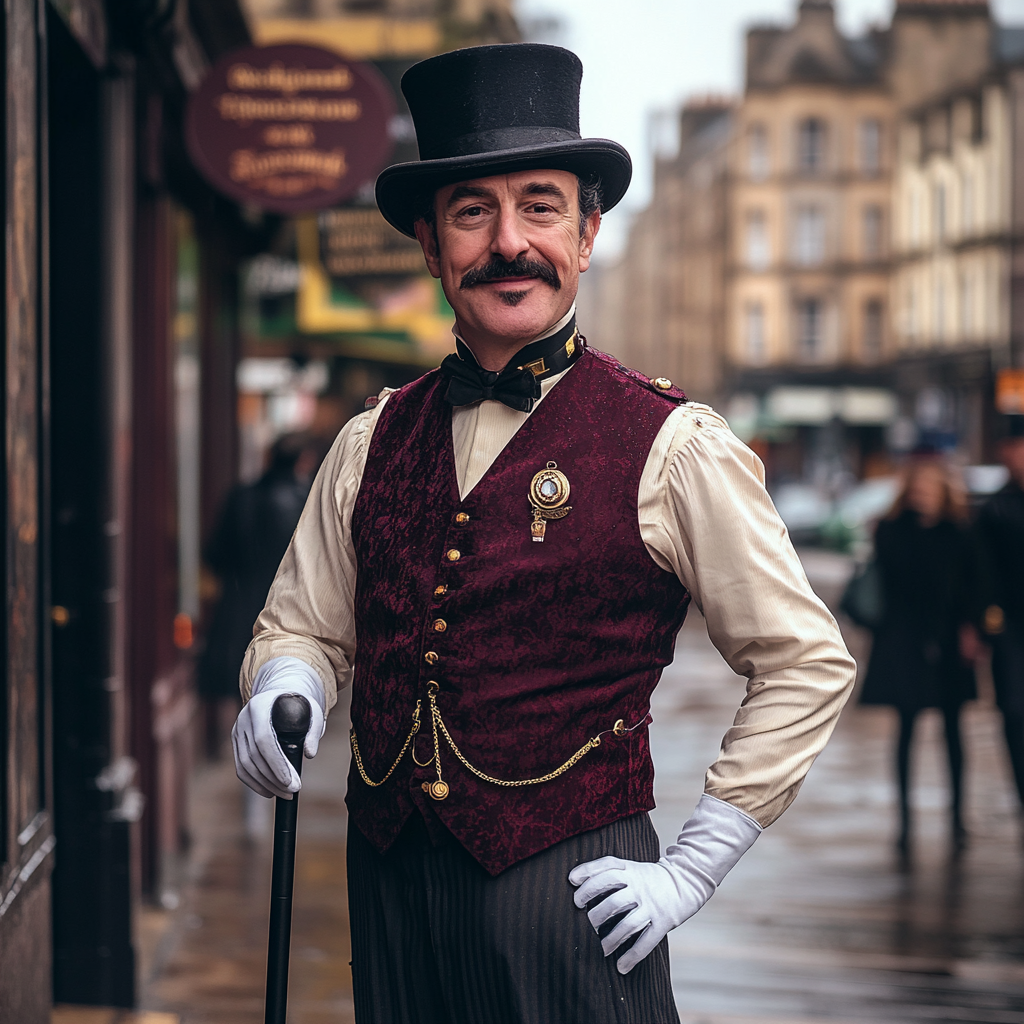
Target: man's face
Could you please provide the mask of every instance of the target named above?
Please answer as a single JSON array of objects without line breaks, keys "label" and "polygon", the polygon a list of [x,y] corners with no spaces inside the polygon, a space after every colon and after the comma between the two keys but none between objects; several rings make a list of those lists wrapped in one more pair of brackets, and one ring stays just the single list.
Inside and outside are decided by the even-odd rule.
[{"label": "man's face", "polygon": [[459,328],[468,342],[483,338],[525,343],[547,329],[570,309],[578,289],[579,275],[588,268],[601,214],[594,212],[580,236],[577,176],[562,170],[519,171],[445,186],[435,194],[436,236],[424,220],[416,221],[416,233],[432,275],[440,279],[445,293],[456,314]]},{"label": "man's face", "polygon": [[1024,438],[1019,437],[1005,438],[1001,443],[999,453],[1002,461],[1009,471],[1011,476],[1020,486],[1024,487]]}]

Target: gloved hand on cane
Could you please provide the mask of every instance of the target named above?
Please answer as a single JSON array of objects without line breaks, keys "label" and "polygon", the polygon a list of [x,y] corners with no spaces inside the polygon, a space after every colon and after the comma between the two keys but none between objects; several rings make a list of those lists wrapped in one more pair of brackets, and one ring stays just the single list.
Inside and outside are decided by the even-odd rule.
[{"label": "gloved hand on cane", "polygon": [[288,694],[303,696],[308,700],[311,712],[311,721],[303,746],[306,758],[315,757],[325,726],[325,711],[326,701],[323,684],[311,666],[296,658],[284,656],[273,659],[260,668],[253,682],[251,697],[240,713],[232,730],[232,738],[237,776],[246,785],[261,796],[289,799],[301,789],[301,779],[283,753],[271,721],[272,706],[280,696]]},{"label": "gloved hand on cane", "polygon": [[601,941],[605,957],[610,955],[631,936],[638,935],[634,945],[617,960],[618,972],[625,974],[652,952],[669,932],[695,914],[713,894],[726,875],[763,830],[753,818],[729,804],[705,793],[675,842],[658,862],[635,862],[609,856],[579,865],[569,874],[569,881],[578,888],[574,895],[575,905],[582,909],[599,896],[609,894],[587,914],[595,931],[615,916],[626,914]]}]

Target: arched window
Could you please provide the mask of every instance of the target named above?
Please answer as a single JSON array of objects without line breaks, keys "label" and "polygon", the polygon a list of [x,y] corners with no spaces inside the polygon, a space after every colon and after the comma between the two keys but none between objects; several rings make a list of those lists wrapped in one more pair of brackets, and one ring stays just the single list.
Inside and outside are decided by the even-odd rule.
[{"label": "arched window", "polygon": [[807,298],[800,301],[797,308],[797,336],[798,356],[802,361],[815,362],[822,357],[824,345],[824,313],[822,300],[815,298]]},{"label": "arched window", "polygon": [[883,302],[877,298],[870,298],[864,304],[863,313],[862,356],[866,362],[876,362],[881,358],[883,339]]},{"label": "arched window", "polygon": [[764,308],[761,302],[755,301],[746,303],[744,314],[744,326],[746,357],[754,365],[764,363],[766,355],[765,321]]},{"label": "arched window", "polygon": [[759,209],[754,209],[747,212],[745,227],[745,260],[748,267],[754,270],[763,270],[767,268],[770,262],[770,251],[766,217],[764,211]]},{"label": "arched window", "polygon": [[824,211],[818,205],[801,205],[795,209],[795,221],[793,229],[793,258],[796,263],[803,266],[815,266],[824,262],[826,255],[826,231]]},{"label": "arched window", "polygon": [[799,170],[805,173],[821,173],[825,168],[826,146],[826,139],[827,129],[824,121],[819,118],[814,117],[805,119],[800,123],[798,131],[798,144],[797,161]]},{"label": "arched window", "polygon": [[764,124],[756,123],[749,126],[747,141],[747,163],[749,176],[755,180],[762,180],[768,177],[769,169],[768,133]]},{"label": "arched window", "polygon": [[881,169],[881,123],[875,119],[865,119],[860,124],[860,166],[863,173],[870,175],[877,175]]}]

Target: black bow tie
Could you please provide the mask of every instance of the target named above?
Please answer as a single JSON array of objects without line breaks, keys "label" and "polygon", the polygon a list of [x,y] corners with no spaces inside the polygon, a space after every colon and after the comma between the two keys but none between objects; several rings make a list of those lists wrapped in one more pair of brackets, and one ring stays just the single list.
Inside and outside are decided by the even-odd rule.
[{"label": "black bow tie", "polygon": [[439,367],[449,381],[445,399],[454,406],[462,406],[485,400],[496,400],[520,412],[531,412],[534,402],[541,397],[541,381],[566,369],[583,352],[573,317],[567,325],[550,337],[528,345],[518,353],[501,372],[482,370],[469,348],[460,339],[457,343],[458,353],[447,356]]}]

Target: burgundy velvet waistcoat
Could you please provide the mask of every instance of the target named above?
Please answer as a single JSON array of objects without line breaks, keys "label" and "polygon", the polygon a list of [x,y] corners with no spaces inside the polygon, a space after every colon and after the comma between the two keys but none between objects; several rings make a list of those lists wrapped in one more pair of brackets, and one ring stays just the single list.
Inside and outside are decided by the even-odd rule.
[{"label": "burgundy velvet waistcoat", "polygon": [[[351,526],[358,568],[355,601],[357,648],[351,715],[366,771],[375,783],[383,777],[403,746],[417,699],[423,701],[423,725],[413,746],[418,762],[428,762],[433,754],[426,685],[436,680],[438,710],[467,761],[494,779],[513,780],[545,775],[618,720],[637,728],[620,738],[610,735],[561,777],[536,785],[510,789],[480,780],[463,766],[441,737],[441,763],[450,794],[436,803],[421,788],[437,777],[433,765],[418,767],[408,752],[387,783],[374,789],[366,785],[352,764],[347,801],[354,822],[379,850],[386,851],[416,806],[431,808],[466,849],[492,874],[563,839],[653,807],[653,773],[646,724],[651,694],[672,652],[690,597],[678,579],[655,564],[640,537],[637,505],[640,478],[653,441],[668,415],[683,397],[676,389],[664,395],[608,357],[588,349],[532,414],[463,502],[459,498],[445,378],[435,370],[390,396],[374,429]],[[548,524],[543,544],[531,540],[529,489],[532,477],[554,460],[570,482],[569,515]]]}]

